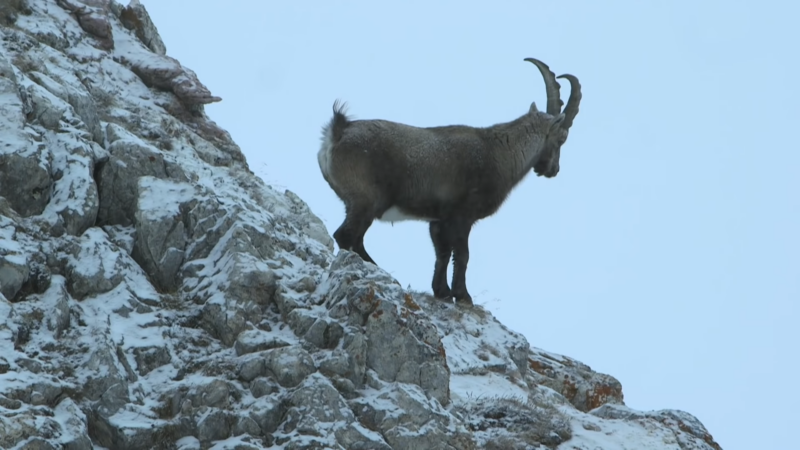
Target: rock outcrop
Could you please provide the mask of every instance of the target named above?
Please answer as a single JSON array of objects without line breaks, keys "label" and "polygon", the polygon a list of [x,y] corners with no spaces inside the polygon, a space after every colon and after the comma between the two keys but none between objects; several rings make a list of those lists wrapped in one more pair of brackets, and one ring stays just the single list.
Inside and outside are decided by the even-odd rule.
[{"label": "rock outcrop", "polygon": [[30,449],[273,448],[300,449],[617,449],[630,448],[700,450],[720,449],[702,424],[687,413],[672,410],[640,412],[625,407],[620,382],[572,359],[532,347],[521,335],[505,328],[482,307],[460,308],[402,288],[390,275],[346,250],[334,255],[332,241],[322,222],[291,192],[278,192],[250,173],[239,147],[203,113],[203,105],[217,100],[191,71],[170,57],[144,7],[135,1],[125,7],[112,0],[11,0],[0,3],[0,392],[0,448]]}]

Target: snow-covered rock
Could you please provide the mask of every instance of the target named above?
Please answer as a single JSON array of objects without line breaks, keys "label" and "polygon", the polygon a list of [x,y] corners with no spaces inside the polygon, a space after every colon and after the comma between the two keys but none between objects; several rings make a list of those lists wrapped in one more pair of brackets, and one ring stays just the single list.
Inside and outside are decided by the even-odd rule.
[{"label": "snow-covered rock", "polygon": [[333,243],[323,224],[293,192],[278,192],[251,173],[238,146],[204,114],[202,105],[217,100],[189,69],[170,57],[144,7],[135,0],[125,7],[112,0],[10,0],[0,5],[0,448],[135,449],[165,448],[408,449],[720,449],[708,432],[691,414],[672,410],[641,412],[625,407],[620,382],[573,359],[531,347],[524,337],[502,326],[483,307],[458,307],[406,289],[381,269],[346,251],[333,255]]}]

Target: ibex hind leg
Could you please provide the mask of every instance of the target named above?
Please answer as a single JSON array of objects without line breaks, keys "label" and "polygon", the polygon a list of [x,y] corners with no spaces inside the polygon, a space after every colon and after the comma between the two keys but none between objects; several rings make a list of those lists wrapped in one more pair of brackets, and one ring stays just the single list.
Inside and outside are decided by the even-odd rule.
[{"label": "ibex hind leg", "polygon": [[432,285],[432,289],[435,297],[442,299],[448,299],[452,298],[451,290],[447,282],[447,269],[452,252],[452,244],[449,238],[449,234],[445,222],[439,221],[432,221],[429,225],[429,229],[435,252],[436,259]]},{"label": "ibex hind leg", "polygon": [[368,255],[364,247],[363,241],[365,233],[371,225],[375,216],[370,207],[348,207],[345,219],[341,226],[334,232],[333,236],[336,241],[339,248],[356,252],[364,261],[376,264],[374,260]]}]

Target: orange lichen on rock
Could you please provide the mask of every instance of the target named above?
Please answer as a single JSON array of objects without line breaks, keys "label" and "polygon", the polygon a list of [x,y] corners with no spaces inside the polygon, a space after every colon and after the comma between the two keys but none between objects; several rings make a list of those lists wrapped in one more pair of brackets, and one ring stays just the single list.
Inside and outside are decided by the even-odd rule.
[{"label": "orange lichen on rock", "polygon": [[405,293],[404,298],[404,303],[407,308],[411,310],[416,311],[420,310],[421,308],[413,299],[413,298],[410,293]]},{"label": "orange lichen on rock", "polygon": [[613,377],[592,371],[590,367],[573,359],[534,350],[528,360],[529,367],[536,382],[555,390],[565,397],[573,406],[582,411],[586,412],[608,403],[619,404],[624,404],[621,384]]}]

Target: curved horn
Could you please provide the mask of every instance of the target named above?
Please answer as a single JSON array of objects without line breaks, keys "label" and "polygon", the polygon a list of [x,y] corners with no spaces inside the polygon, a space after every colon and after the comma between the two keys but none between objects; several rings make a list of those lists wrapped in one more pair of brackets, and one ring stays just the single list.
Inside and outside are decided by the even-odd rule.
[{"label": "curved horn", "polygon": [[560,86],[556,79],[555,75],[545,63],[533,58],[525,58],[525,61],[529,61],[538,67],[544,79],[547,93],[547,106],[546,113],[555,116],[560,114],[563,103],[560,97]]},{"label": "curved horn", "polygon": [[565,119],[562,123],[562,127],[568,130],[572,125],[574,119],[578,113],[579,109],[579,105],[582,97],[581,88],[578,78],[573,75],[568,74],[564,74],[557,77],[567,79],[570,83],[570,95],[566,106],[564,110]]}]

